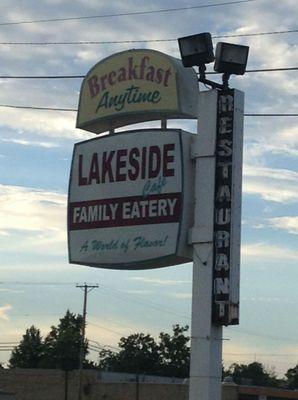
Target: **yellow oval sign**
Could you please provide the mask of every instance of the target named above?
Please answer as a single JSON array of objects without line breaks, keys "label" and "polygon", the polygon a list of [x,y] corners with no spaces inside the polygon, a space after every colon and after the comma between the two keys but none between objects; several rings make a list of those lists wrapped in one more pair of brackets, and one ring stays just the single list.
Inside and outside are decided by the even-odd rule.
[{"label": "yellow oval sign", "polygon": [[152,50],[130,50],[115,54],[103,60],[94,66],[84,78],[81,89],[77,122],[77,127],[96,133],[100,133],[122,126],[140,122],[168,118],[197,118],[197,97],[198,91],[197,78],[193,69],[185,69],[182,65],[181,61],[160,52]]}]

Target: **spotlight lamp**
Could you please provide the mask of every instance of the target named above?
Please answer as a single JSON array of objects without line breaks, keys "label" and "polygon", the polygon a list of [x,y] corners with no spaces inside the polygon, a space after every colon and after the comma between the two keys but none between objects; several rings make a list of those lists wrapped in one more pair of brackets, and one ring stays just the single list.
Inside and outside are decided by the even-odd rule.
[{"label": "spotlight lamp", "polygon": [[[213,88],[221,89],[221,90],[229,88],[228,82],[231,74],[242,75],[245,73],[247,63],[249,47],[247,46],[233,44],[221,42],[218,43],[216,49],[215,57],[214,58],[212,39],[210,33],[201,33],[194,35],[183,37],[178,39],[179,46],[182,62],[184,67],[191,67],[198,66],[199,70],[199,82],[209,85]],[[206,79],[206,64],[213,62],[215,59],[214,68],[215,71],[223,74],[222,80],[224,84],[220,84]]]},{"label": "spotlight lamp", "polygon": [[223,73],[241,75],[245,73],[247,63],[249,47],[247,46],[233,44],[229,43],[219,42],[216,48],[216,54],[215,58],[214,69],[216,72]]},{"label": "spotlight lamp", "polygon": [[183,65],[186,67],[201,66],[214,61],[214,57],[212,39],[210,33],[201,33],[195,35],[179,38],[178,41],[180,51]]}]

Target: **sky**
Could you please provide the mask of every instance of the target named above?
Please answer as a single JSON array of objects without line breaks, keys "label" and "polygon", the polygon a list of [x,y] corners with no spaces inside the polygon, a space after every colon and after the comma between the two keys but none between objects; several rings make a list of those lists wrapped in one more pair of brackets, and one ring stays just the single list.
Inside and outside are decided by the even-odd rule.
[{"label": "sky", "polygon": [[[137,271],[116,271],[69,264],[67,250],[66,213],[68,183],[73,146],[76,142],[95,137],[92,133],[76,129],[76,111],[51,111],[4,107],[4,105],[77,109],[81,79],[9,79],[4,76],[54,76],[85,75],[92,66],[109,55],[133,48],[145,48],[158,50],[180,59],[177,38],[202,32],[211,32],[215,46],[218,40],[251,46],[247,69],[264,69],[298,67],[297,27],[298,4],[296,0],[258,0],[225,4],[222,0],[186,1],[167,0],[146,2],[142,1],[60,0],[20,1],[2,0],[0,26],[0,261],[0,343],[18,342],[28,327],[35,324],[45,336],[68,309],[75,313],[82,313],[83,293],[75,284],[99,284],[98,288],[91,291],[88,296],[87,337],[103,346],[117,346],[120,337],[138,332],[150,333],[156,338],[161,331],[170,331],[173,324],[190,324],[191,310],[192,267],[191,263],[166,268]],[[240,325],[224,328],[223,357],[225,365],[258,361],[281,376],[298,362],[298,319],[297,314],[298,286],[298,146],[297,117],[259,117],[245,117],[242,222]],[[297,113],[297,70],[248,73],[242,77],[232,77],[231,86],[245,92],[245,113]],[[194,121],[171,121],[168,126],[197,132]],[[102,44],[43,44],[99,40]],[[10,352],[0,350],[0,362],[7,362]],[[142,14],[136,12],[164,10],[185,7],[181,10]],[[29,21],[71,18],[63,21],[24,23]],[[259,35],[251,34],[287,31],[297,32]],[[84,16],[99,16],[91,19],[75,19]],[[187,9],[200,4],[207,7]],[[98,355],[92,351],[91,356],[95,361]],[[36,43],[18,45],[11,42]],[[148,126],[159,127],[158,121]],[[112,14],[132,14],[106,17]],[[229,35],[237,37],[214,38]]]}]

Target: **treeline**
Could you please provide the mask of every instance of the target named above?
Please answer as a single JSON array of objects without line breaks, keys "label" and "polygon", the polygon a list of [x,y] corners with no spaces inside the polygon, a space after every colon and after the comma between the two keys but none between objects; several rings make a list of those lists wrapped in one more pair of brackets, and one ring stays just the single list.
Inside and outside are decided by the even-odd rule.
[{"label": "treeline", "polygon": [[[98,363],[94,363],[87,360],[89,341],[85,340],[83,347],[84,351],[84,368],[94,368],[105,371],[155,375],[182,378],[189,378],[190,354],[190,338],[188,334],[189,327],[175,324],[170,333],[161,332],[156,340],[150,334],[136,333],[120,339],[117,350],[108,349],[104,347],[100,350]],[[52,326],[49,332],[43,340],[39,329],[33,326],[27,329],[19,345],[14,348],[9,359],[9,368],[57,368],[65,370],[78,369],[79,362],[80,347],[82,343],[82,334],[83,320],[81,315],[76,315],[67,310],[65,317],[61,318],[57,326]],[[273,370],[267,370],[259,361],[248,364],[233,363],[229,368],[223,368],[223,379],[239,384],[246,384],[258,386],[282,387],[292,389],[298,389],[298,364],[287,371],[283,379],[278,378]]]}]

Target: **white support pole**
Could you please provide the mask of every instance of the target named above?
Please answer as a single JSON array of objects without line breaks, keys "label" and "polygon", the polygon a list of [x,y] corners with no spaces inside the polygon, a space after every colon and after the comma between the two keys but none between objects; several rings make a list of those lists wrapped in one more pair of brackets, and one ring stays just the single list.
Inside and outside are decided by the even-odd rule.
[{"label": "white support pole", "polygon": [[212,279],[213,257],[214,198],[215,176],[215,158],[217,118],[217,90],[212,90],[205,92],[200,92],[199,97],[198,133],[192,148],[192,156],[195,160],[195,209],[194,226],[190,233],[190,242],[193,246],[193,287],[191,341],[190,381],[189,386],[189,400],[221,400],[222,348],[222,326],[212,325],[212,294],[213,288]]}]

